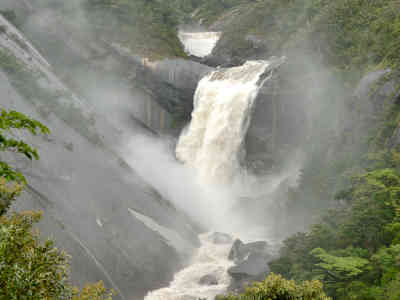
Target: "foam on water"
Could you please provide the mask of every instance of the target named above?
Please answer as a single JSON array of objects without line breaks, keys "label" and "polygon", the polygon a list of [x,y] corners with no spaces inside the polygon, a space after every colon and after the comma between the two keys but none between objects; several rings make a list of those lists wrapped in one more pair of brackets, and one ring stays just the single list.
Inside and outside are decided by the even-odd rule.
[{"label": "foam on water", "polygon": [[205,77],[199,82],[194,101],[194,109],[190,125],[181,135],[176,150],[176,154],[178,159],[197,170],[201,182],[205,184],[214,183],[220,183],[224,184],[232,182],[242,169],[241,165],[245,152],[243,144],[250,122],[253,105],[260,88],[267,78],[261,79],[270,64],[268,61],[248,61],[242,66],[217,70]]},{"label": "foam on water", "polygon": [[[215,244],[210,241],[210,233],[200,235],[201,246],[197,251],[188,267],[182,270],[175,275],[174,279],[169,286],[149,293],[144,300],[191,300],[204,299],[213,300],[216,295],[221,294],[225,292],[230,283],[230,278],[227,271],[234,263],[228,259],[228,254],[233,244]],[[214,275],[217,279],[218,285],[203,285],[199,284],[200,278],[209,274]]]},{"label": "foam on water", "polygon": [[[189,169],[197,175],[199,186],[205,191],[215,188],[225,188],[231,192],[228,200],[231,206],[224,205],[224,197],[215,197],[200,199],[204,202],[213,201],[207,206],[209,213],[209,219],[212,220],[212,216],[222,216],[218,218],[226,225],[223,230],[237,234],[246,241],[266,240],[265,228],[251,228],[252,235],[247,222],[235,214],[232,206],[240,194],[235,192],[236,188],[234,183],[241,181],[246,185],[246,180],[235,180],[246,178],[242,163],[245,155],[244,142],[250,122],[255,100],[261,87],[272,75],[273,63],[268,61],[248,61],[242,66],[224,69],[218,69],[204,77],[199,83],[194,98],[194,109],[191,122],[181,135],[176,148],[176,156]],[[181,300],[214,299],[216,295],[225,293],[230,283],[231,279],[227,271],[234,263],[227,258],[232,244],[217,245],[211,242],[208,234],[200,235],[201,246],[193,257],[188,267],[178,272],[168,287],[153,291],[146,296],[144,300]],[[214,275],[218,281],[218,285],[201,285],[198,280],[206,275]],[[212,226],[211,221],[209,230],[220,230]],[[192,206],[197,203],[192,199]],[[242,232],[245,227],[246,232]]]}]

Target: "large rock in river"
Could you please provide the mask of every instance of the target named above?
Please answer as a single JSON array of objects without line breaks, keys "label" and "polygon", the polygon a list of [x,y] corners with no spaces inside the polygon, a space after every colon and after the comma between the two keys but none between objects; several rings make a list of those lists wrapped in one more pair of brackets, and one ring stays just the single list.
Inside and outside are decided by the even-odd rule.
[{"label": "large rock in river", "polygon": [[254,242],[245,244],[239,240],[236,240],[233,245],[229,254],[229,259],[235,261],[235,266],[232,267],[227,271],[232,278],[231,284],[229,290],[237,292],[242,290],[250,283],[257,280],[262,280],[269,272],[268,262],[273,258],[271,249],[266,242],[262,241]]}]

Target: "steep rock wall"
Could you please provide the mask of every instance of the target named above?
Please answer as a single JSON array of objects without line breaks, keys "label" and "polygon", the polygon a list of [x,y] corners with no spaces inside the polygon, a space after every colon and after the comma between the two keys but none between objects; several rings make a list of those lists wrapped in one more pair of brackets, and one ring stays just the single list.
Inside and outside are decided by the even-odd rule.
[{"label": "steep rock wall", "polygon": [[[0,74],[1,108],[18,110],[40,120],[50,128],[52,133],[45,137],[30,137],[27,133],[20,136],[38,148],[42,160],[32,162],[10,154],[1,154],[1,158],[13,164],[27,176],[29,185],[24,194],[14,205],[15,210],[39,209],[44,211],[44,220],[38,225],[43,235],[56,237],[58,245],[72,255],[72,278],[75,283],[91,282],[101,279],[109,286],[117,290],[121,299],[140,299],[149,290],[167,283],[171,280],[174,273],[198,244],[196,237],[197,227],[167,200],[162,198],[151,186],[134,173],[117,154],[128,127],[118,128],[105,117],[102,110],[75,96],[54,74],[51,66],[14,26],[0,16],[0,25],[3,29],[0,35],[1,70]],[[165,232],[176,232],[177,238],[172,238]],[[147,131],[133,124],[135,132],[139,130]],[[153,222],[143,222],[146,217]]]}]

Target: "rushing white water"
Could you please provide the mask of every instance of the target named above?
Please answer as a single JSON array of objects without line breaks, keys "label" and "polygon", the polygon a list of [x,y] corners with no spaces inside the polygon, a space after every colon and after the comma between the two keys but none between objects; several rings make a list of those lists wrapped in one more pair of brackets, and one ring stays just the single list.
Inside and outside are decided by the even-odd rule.
[{"label": "rushing white water", "polygon": [[199,83],[195,95],[191,124],[181,135],[176,150],[176,154],[178,159],[197,170],[201,182],[206,184],[211,183],[231,183],[241,171],[241,161],[244,154],[243,143],[249,126],[253,104],[260,88],[267,78],[261,79],[270,64],[268,61],[248,61],[242,66],[217,70],[202,79]]},{"label": "rushing white water", "polygon": [[[193,258],[189,266],[176,274],[173,280],[168,287],[151,292],[145,298],[145,300],[191,300],[204,299],[213,300],[217,294],[221,294],[225,292],[230,283],[230,278],[227,271],[234,263],[227,258],[232,244],[213,244],[209,238],[211,234],[204,234],[200,236],[201,246]],[[203,276],[212,274],[216,277],[218,284],[214,285],[202,285],[198,282]]]},{"label": "rushing white water", "polygon": [[[213,215],[220,216],[221,221],[230,228],[224,228],[229,232],[234,232],[247,241],[268,240],[265,228],[250,228],[243,223],[243,219],[232,210],[236,198],[240,198],[240,193],[236,194],[231,184],[242,172],[241,164],[244,153],[244,141],[250,122],[252,109],[259,90],[265,81],[269,79],[275,64],[267,61],[249,61],[242,66],[225,69],[218,69],[205,77],[199,82],[194,99],[194,109],[191,122],[187,129],[182,133],[176,148],[176,156],[190,169],[194,170],[199,180],[199,186],[206,191],[210,190],[210,186],[216,188],[229,188],[232,192],[230,199],[231,207],[227,209],[224,203],[224,197],[218,198],[212,197],[213,206],[208,205],[208,215],[211,221]],[[227,258],[232,244],[213,244],[209,238],[210,234],[200,235],[201,246],[193,257],[188,267],[178,272],[168,287],[153,291],[146,296],[144,300],[182,300],[213,299],[216,295],[225,293],[231,281],[227,271],[234,263]],[[215,275],[218,281],[218,285],[201,285],[198,280],[206,275]],[[215,230],[214,223],[210,222],[211,230]],[[181,178],[187,185],[191,180]],[[195,197],[190,205],[196,206]],[[229,214],[221,217],[221,211]],[[205,198],[200,200],[206,203],[209,199]],[[246,228],[246,232],[240,232],[242,228]]]},{"label": "rushing white water", "polygon": [[184,32],[179,32],[179,37],[181,41],[185,48],[185,53],[199,57],[204,57],[210,54],[214,48],[216,44],[220,38],[221,34],[220,32]]}]

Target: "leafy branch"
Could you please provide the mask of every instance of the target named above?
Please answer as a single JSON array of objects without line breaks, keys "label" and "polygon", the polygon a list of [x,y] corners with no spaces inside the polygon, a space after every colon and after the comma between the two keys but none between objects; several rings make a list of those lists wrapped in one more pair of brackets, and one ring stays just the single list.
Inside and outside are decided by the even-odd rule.
[{"label": "leafy branch", "polygon": [[[11,136],[14,130],[26,130],[33,135],[42,134],[49,134],[50,132],[48,128],[37,120],[32,119],[17,111],[1,109],[0,112],[0,151],[7,152],[13,152],[21,154],[31,160],[38,160],[39,156],[36,148],[33,147],[22,140],[18,140],[12,137]],[[4,214],[6,210],[14,199],[19,195],[23,187],[26,183],[26,180],[24,176],[5,162],[0,160],[0,187],[0,215]]]}]

